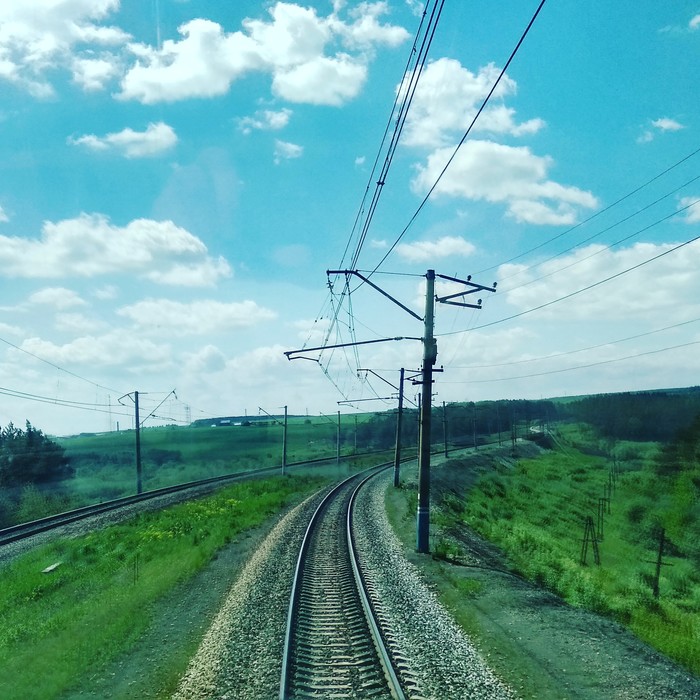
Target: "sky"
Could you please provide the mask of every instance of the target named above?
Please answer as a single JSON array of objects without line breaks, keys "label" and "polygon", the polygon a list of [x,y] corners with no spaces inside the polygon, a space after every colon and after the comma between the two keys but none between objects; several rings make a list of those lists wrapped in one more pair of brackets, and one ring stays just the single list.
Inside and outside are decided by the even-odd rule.
[{"label": "sky", "polygon": [[144,426],[247,413],[325,415],[394,408],[400,367],[416,371],[421,366],[427,271],[484,286],[484,291],[438,276],[437,296],[474,292],[456,301],[483,302],[479,309],[434,303],[438,353],[434,403],[561,396],[697,385],[700,369],[700,149],[697,87],[700,52],[700,1],[546,1],[504,73],[503,69],[537,10],[536,1],[470,2],[421,3],[417,0],[268,2],[250,0],[2,0],[0,18],[0,425],[30,423],[52,435],[133,427],[133,394],[138,390]]}]

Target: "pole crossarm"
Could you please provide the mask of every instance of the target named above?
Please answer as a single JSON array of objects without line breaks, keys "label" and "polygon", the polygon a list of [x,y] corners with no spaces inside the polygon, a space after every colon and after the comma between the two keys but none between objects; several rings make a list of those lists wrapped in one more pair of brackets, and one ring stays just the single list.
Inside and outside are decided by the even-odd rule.
[{"label": "pole crossarm", "polygon": [[362,402],[373,401],[386,401],[391,400],[397,398],[394,396],[390,396],[386,397],[375,397],[355,399],[341,400],[337,401],[337,405],[352,405],[356,403]]},{"label": "pole crossarm", "polygon": [[394,303],[419,321],[425,320],[417,314],[411,309],[400,302],[385,291],[376,285],[363,275],[355,270],[327,270],[327,276],[334,274],[355,275],[371,287],[386,297]]},{"label": "pole crossarm", "polygon": [[388,385],[392,388],[398,391],[400,387],[398,387],[383,377],[372,369],[362,368],[358,368],[357,371],[358,375],[361,372],[370,373],[375,376]]},{"label": "pole crossarm", "polygon": [[465,280],[441,274],[436,274],[436,277],[461,284],[466,285],[468,289],[455,293],[439,297],[435,297],[436,302],[451,305],[468,308],[482,309],[482,301],[480,298],[476,304],[472,304],[465,302],[452,301],[453,299],[465,296],[479,291],[496,292],[497,283],[495,281],[491,287],[471,282],[471,274]]},{"label": "pole crossarm", "polygon": [[282,354],[286,355],[288,360],[303,359],[319,361],[313,358],[303,357],[293,357],[291,356],[300,353],[319,351],[338,348],[386,342],[409,340],[423,341],[423,338],[413,337],[402,337],[385,338],[372,340],[351,342],[331,345],[327,345],[309,348],[305,348],[297,350],[286,351]]}]

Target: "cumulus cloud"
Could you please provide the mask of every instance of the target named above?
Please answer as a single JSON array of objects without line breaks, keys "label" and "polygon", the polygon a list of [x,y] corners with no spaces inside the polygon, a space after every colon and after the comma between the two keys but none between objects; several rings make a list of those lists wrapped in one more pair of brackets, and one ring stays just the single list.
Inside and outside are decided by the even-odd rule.
[{"label": "cumulus cloud", "polygon": [[[538,317],[551,317],[571,319],[610,319],[652,318],[657,314],[663,321],[679,317],[684,319],[699,312],[688,300],[700,299],[700,279],[696,273],[700,260],[700,244],[692,244],[669,253],[646,266],[633,269],[640,264],[674,248],[677,244],[639,243],[626,248],[610,249],[598,244],[582,247],[568,254],[532,267],[509,264],[500,267],[498,277],[507,281],[499,291],[517,311],[536,307],[547,301],[561,298],[588,287],[593,283],[624,273],[618,277],[573,297],[537,312]],[[654,284],[649,284],[649,274],[653,274]]]},{"label": "cumulus cloud", "polygon": [[687,208],[684,217],[685,223],[700,223],[700,196],[683,197],[679,201],[679,208]]},{"label": "cumulus cloud", "polygon": [[72,63],[73,81],[80,86],[87,92],[91,92],[103,90],[110,81],[120,74],[121,70],[121,65],[119,59],[112,54],[104,53],[99,58],[87,57],[75,57]]},{"label": "cumulus cloud", "polygon": [[118,309],[118,314],[131,320],[141,329],[160,333],[165,332],[180,336],[189,335],[203,335],[219,332],[227,332],[256,325],[261,322],[274,319],[277,315],[267,308],[259,306],[256,302],[248,300],[241,302],[223,302],[208,300],[183,303],[166,299],[149,299]]},{"label": "cumulus cloud", "polygon": [[239,129],[245,134],[249,134],[254,130],[280,130],[287,126],[292,114],[292,110],[285,108],[277,111],[273,110],[263,110],[256,112],[254,116],[241,118],[238,122]]},{"label": "cumulus cloud", "polygon": [[274,161],[276,164],[280,164],[282,160],[287,160],[299,158],[303,155],[303,147],[299,145],[279,140],[275,140]]},{"label": "cumulus cloud", "polygon": [[138,334],[127,333],[120,329],[100,336],[87,335],[76,338],[65,344],[61,345],[36,337],[27,339],[21,344],[21,349],[64,367],[68,366],[87,367],[117,367],[127,364],[132,365],[136,362],[150,366],[162,366],[170,361],[172,348],[166,343],[157,343]]},{"label": "cumulus cloud", "polygon": [[226,365],[226,358],[223,352],[215,346],[211,345],[207,345],[193,353],[185,353],[185,359],[186,369],[190,372],[197,374],[207,373],[206,374],[219,372],[225,369]]},{"label": "cumulus cloud", "polygon": [[115,151],[123,155],[127,158],[137,158],[155,156],[173,148],[177,144],[178,138],[173,128],[162,122],[149,124],[144,132],[138,132],[128,128],[116,133],[110,133],[103,137],[99,137],[95,135],[86,135],[78,137],[70,137],[67,143],[85,147],[93,151]]},{"label": "cumulus cloud", "polygon": [[[454,59],[442,58],[429,64],[422,73],[407,119],[403,138],[406,145],[417,146],[440,147],[457,141],[456,134],[461,135],[472,120],[482,102],[492,87],[501,70],[491,63],[474,74]],[[545,125],[543,120],[536,118],[519,124],[515,119],[515,110],[504,105],[503,99],[516,93],[517,87],[515,81],[505,75],[491,99],[490,104],[482,113],[475,126],[476,131],[519,136],[537,132]],[[403,94],[408,88],[411,78],[407,77],[398,90]]]},{"label": "cumulus cloud", "polygon": [[119,46],[128,41],[129,35],[117,27],[100,24],[112,13],[119,9],[120,0],[72,0],[68,2],[57,2],[53,0],[6,0],[0,4],[0,78],[14,83],[38,97],[46,97],[53,94],[53,89],[46,77],[47,73],[59,67],[75,71],[75,81],[93,89],[96,78],[88,79],[89,68],[76,62],[76,52],[89,58],[91,47]]},{"label": "cumulus cloud", "polygon": [[52,307],[59,310],[64,310],[80,306],[85,306],[86,302],[75,291],[60,287],[51,287],[42,289],[29,296],[28,303],[36,305],[43,305]]},{"label": "cumulus cloud", "polygon": [[[228,264],[221,259],[215,262],[208,256],[206,247],[201,240],[172,222],[137,219],[122,227],[112,224],[107,217],[99,214],[82,214],[76,218],[56,222],[44,222],[41,239],[0,236],[0,275],[11,278],[58,278],[71,276],[88,277],[120,273],[130,273],[166,283],[204,286],[213,284],[220,278],[231,273]],[[180,281],[173,272],[187,268],[188,273]]]},{"label": "cumulus cloud", "polygon": [[193,98],[204,98],[226,94],[233,82],[252,72],[264,72],[272,75],[273,93],[290,101],[329,105],[339,105],[357,95],[365,81],[367,66],[372,57],[371,48],[380,45],[396,46],[408,38],[408,33],[400,27],[381,24],[378,18],[388,10],[385,2],[362,3],[354,10],[349,20],[343,20],[338,16],[339,5],[329,17],[320,17],[315,9],[278,1],[269,10],[269,20],[249,19],[243,21],[243,30],[228,33],[217,23],[204,19],[196,19],[179,26],[180,40],[166,40],[160,49],[132,42],[128,47],[136,61],[122,79],[120,98],[150,104]]},{"label": "cumulus cloud", "polygon": [[673,119],[665,117],[651,121],[652,125],[653,126],[661,131],[677,131],[683,129],[684,125]]},{"label": "cumulus cloud", "polygon": [[690,30],[693,31],[700,29],[700,14],[696,14],[690,21],[688,26]]},{"label": "cumulus cloud", "polygon": [[[591,193],[572,186],[562,185],[546,177],[554,161],[549,157],[536,156],[528,147],[513,147],[489,141],[474,140],[465,142],[435,189],[435,193],[455,197],[505,204],[508,215],[520,222],[534,224],[569,225],[575,222],[579,209],[592,209],[598,206],[597,200]],[[450,147],[435,150],[429,157],[425,165],[419,166],[412,185],[416,193],[423,194],[434,184],[453,152]]]},{"label": "cumulus cloud", "polygon": [[0,223],[4,223],[9,222],[9,218],[4,210],[0,205]]},{"label": "cumulus cloud", "polygon": [[466,257],[474,253],[476,247],[461,237],[455,236],[446,236],[434,241],[418,241],[411,243],[404,243],[397,245],[395,250],[398,255],[409,262],[426,262],[448,257]]},{"label": "cumulus cloud", "polygon": [[685,126],[676,120],[667,117],[663,117],[650,122],[653,129],[646,128],[641,135],[637,139],[637,143],[648,143],[654,140],[655,136],[658,132],[662,133],[679,131],[685,128]]}]

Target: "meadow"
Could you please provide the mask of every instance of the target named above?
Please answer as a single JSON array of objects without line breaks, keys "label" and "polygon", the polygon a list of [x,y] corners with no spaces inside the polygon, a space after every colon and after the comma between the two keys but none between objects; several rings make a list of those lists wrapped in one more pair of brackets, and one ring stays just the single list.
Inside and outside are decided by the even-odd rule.
[{"label": "meadow", "polygon": [[[592,430],[579,425],[563,427],[558,447],[534,459],[518,460],[514,467],[503,463],[481,478],[465,500],[455,499],[444,504],[453,517],[461,519],[505,552],[517,571],[563,597],[568,602],[615,618],[641,638],[695,673],[700,675],[700,572],[696,559],[695,543],[684,540],[682,523],[688,514],[681,509],[678,483],[658,477],[659,444],[653,443],[598,440]],[[595,526],[600,563],[595,564],[593,542],[589,540],[585,562],[582,562],[586,518],[591,517]],[[656,572],[661,528],[665,526],[666,541],[657,583]],[[658,598],[653,590],[658,582]]]},{"label": "meadow", "polygon": [[[84,686],[89,677],[136,643],[148,626],[153,604],[206,567],[223,547],[237,540],[241,535],[327,483],[327,476],[261,479],[233,485],[211,496],[142,515],[132,520],[74,539],[60,540],[36,549],[2,567],[3,586],[0,590],[0,697],[27,700],[45,700]],[[170,667],[158,668],[165,695],[174,687],[188,659],[184,654]],[[58,563],[54,570],[43,571]]]}]

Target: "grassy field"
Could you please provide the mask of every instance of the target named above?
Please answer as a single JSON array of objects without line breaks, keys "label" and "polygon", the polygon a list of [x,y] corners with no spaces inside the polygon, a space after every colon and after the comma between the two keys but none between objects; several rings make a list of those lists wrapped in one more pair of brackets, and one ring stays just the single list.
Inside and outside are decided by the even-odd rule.
[{"label": "grassy field", "polygon": [[[571,427],[557,450],[543,453],[538,459],[519,460],[515,467],[502,466],[495,472],[480,479],[466,503],[455,500],[450,504],[454,517],[459,517],[506,552],[515,567],[527,577],[558,593],[569,602],[613,617],[627,626],[641,638],[694,672],[700,675],[700,573],[691,560],[669,546],[663,558],[659,583],[659,598],[652,595],[658,544],[646,513],[651,505],[640,496],[649,492],[653,461],[659,447],[652,443],[616,443],[617,472],[610,492],[612,458],[602,454],[589,454],[602,451],[590,433]],[[603,502],[603,536],[599,543],[600,565],[594,563],[592,543],[589,543],[586,564],[581,563],[585,519],[591,515],[595,524],[599,524],[599,500],[610,494],[610,503]],[[659,491],[657,499],[662,500],[668,495]]]},{"label": "grassy field", "polygon": [[[277,478],[232,485],[216,495],[140,516],[134,520],[75,539],[60,541],[34,550],[2,568],[3,585],[0,594],[0,697],[27,700],[56,698],[71,688],[81,687],[82,679],[133,645],[149,624],[149,609],[152,604],[208,564],[217,551],[243,533],[326,483],[325,478]],[[184,669],[175,667],[160,675],[175,681]],[[51,573],[42,573],[45,568],[61,562]]]}]

